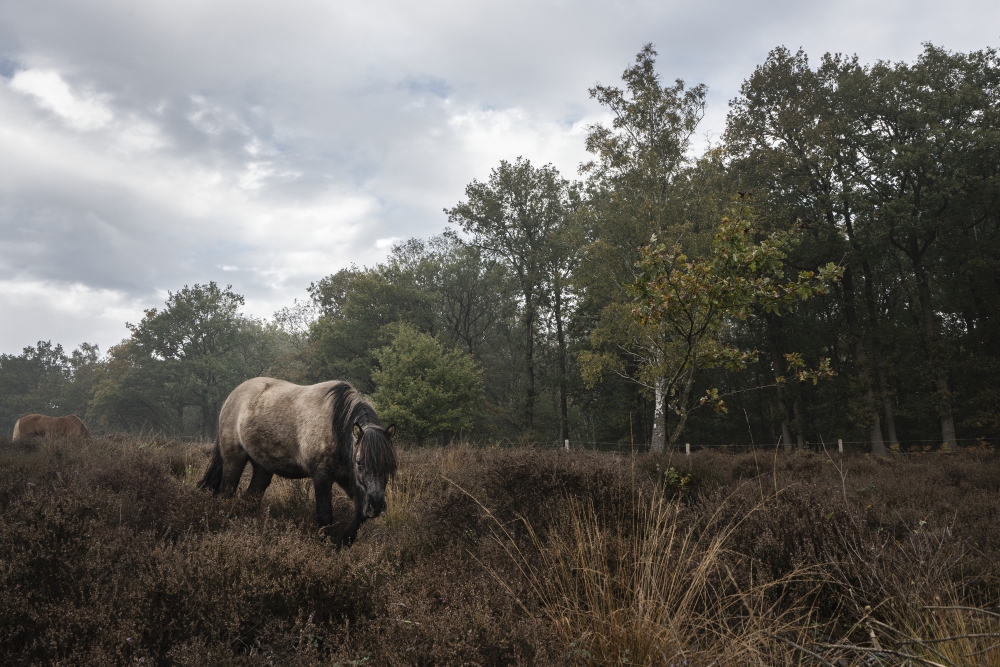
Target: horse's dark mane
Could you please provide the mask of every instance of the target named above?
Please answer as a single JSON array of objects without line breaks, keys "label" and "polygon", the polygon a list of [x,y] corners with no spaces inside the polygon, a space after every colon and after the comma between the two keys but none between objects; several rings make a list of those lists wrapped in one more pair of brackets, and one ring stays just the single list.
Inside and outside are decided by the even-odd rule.
[{"label": "horse's dark mane", "polygon": [[[342,460],[350,462],[353,456],[352,445],[354,438],[352,430],[355,423],[359,424],[365,431],[362,449],[363,465],[369,470],[385,472],[391,475],[395,473],[397,466],[395,450],[391,442],[382,429],[382,425],[373,407],[367,399],[348,382],[337,382],[328,391],[332,405],[332,424],[334,434],[337,439],[338,453]],[[379,429],[368,429],[367,426],[375,426]]]}]

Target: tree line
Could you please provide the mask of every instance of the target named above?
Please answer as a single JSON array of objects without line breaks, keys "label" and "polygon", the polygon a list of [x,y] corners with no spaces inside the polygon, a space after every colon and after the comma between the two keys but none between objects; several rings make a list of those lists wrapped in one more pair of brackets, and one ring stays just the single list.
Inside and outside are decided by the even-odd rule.
[{"label": "tree line", "polygon": [[1000,64],[994,49],[959,54],[928,44],[914,62],[862,64],[856,58],[827,54],[814,66],[804,53],[776,48],[742,85],[719,141],[699,152],[691,145],[705,110],[706,87],[661,81],[652,44],[642,48],[617,85],[595,85],[589,92],[609,113],[612,122],[589,127],[585,145],[591,156],[574,180],[524,157],[502,162],[444,212],[449,226],[437,237],[404,241],[373,267],[347,267],[313,282],[305,299],[263,321],[242,314],[243,297],[215,284],[186,286],[129,328],[131,336],[104,354],[86,343],[70,354],[48,342],[0,358],[0,420],[9,423],[25,412],[77,412],[106,429],[211,436],[221,403],[238,382],[262,373],[302,383],[345,378],[367,393],[411,441],[561,442],[667,447],[687,442],[800,445],[843,438],[882,454],[899,442],[950,443],[1000,436],[1000,394],[992,380],[1000,369],[1000,98]]}]

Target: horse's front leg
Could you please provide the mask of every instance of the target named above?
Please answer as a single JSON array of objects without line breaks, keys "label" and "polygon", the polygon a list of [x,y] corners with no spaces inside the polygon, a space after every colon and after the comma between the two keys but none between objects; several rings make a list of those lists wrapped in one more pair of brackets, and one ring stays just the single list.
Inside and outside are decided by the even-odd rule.
[{"label": "horse's front leg", "polygon": [[332,488],[333,480],[326,476],[318,475],[313,478],[316,504],[317,520],[324,534],[330,536],[330,526],[333,520],[332,505]]},{"label": "horse's front leg", "polygon": [[351,523],[341,537],[339,544],[342,546],[350,546],[355,540],[359,529],[365,518],[363,511],[363,501],[359,493],[355,501],[355,512]]}]

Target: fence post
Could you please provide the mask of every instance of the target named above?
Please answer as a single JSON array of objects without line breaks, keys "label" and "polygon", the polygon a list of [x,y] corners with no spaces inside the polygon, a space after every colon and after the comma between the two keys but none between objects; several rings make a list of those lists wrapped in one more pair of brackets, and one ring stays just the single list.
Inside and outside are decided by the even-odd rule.
[{"label": "fence post", "polygon": [[690,443],[685,443],[685,453],[686,455],[690,455],[691,452],[690,447]]},{"label": "fence post", "polygon": [[569,439],[565,439],[564,442],[564,446],[566,451],[569,451],[570,449]]},{"label": "fence post", "polygon": [[838,449],[839,453],[843,454],[843,441],[842,439],[838,439]]}]

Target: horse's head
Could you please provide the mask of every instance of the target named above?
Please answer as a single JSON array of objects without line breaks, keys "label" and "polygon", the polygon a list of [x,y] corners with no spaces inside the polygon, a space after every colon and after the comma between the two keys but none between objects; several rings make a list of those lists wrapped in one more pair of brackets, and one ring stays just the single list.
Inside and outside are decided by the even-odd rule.
[{"label": "horse's head", "polygon": [[397,466],[396,455],[392,440],[396,430],[394,424],[387,429],[371,424],[362,427],[358,422],[353,425],[354,442],[353,449],[353,461],[356,487],[362,492],[362,513],[367,518],[375,518],[386,510],[385,489],[389,479],[395,473]]}]

